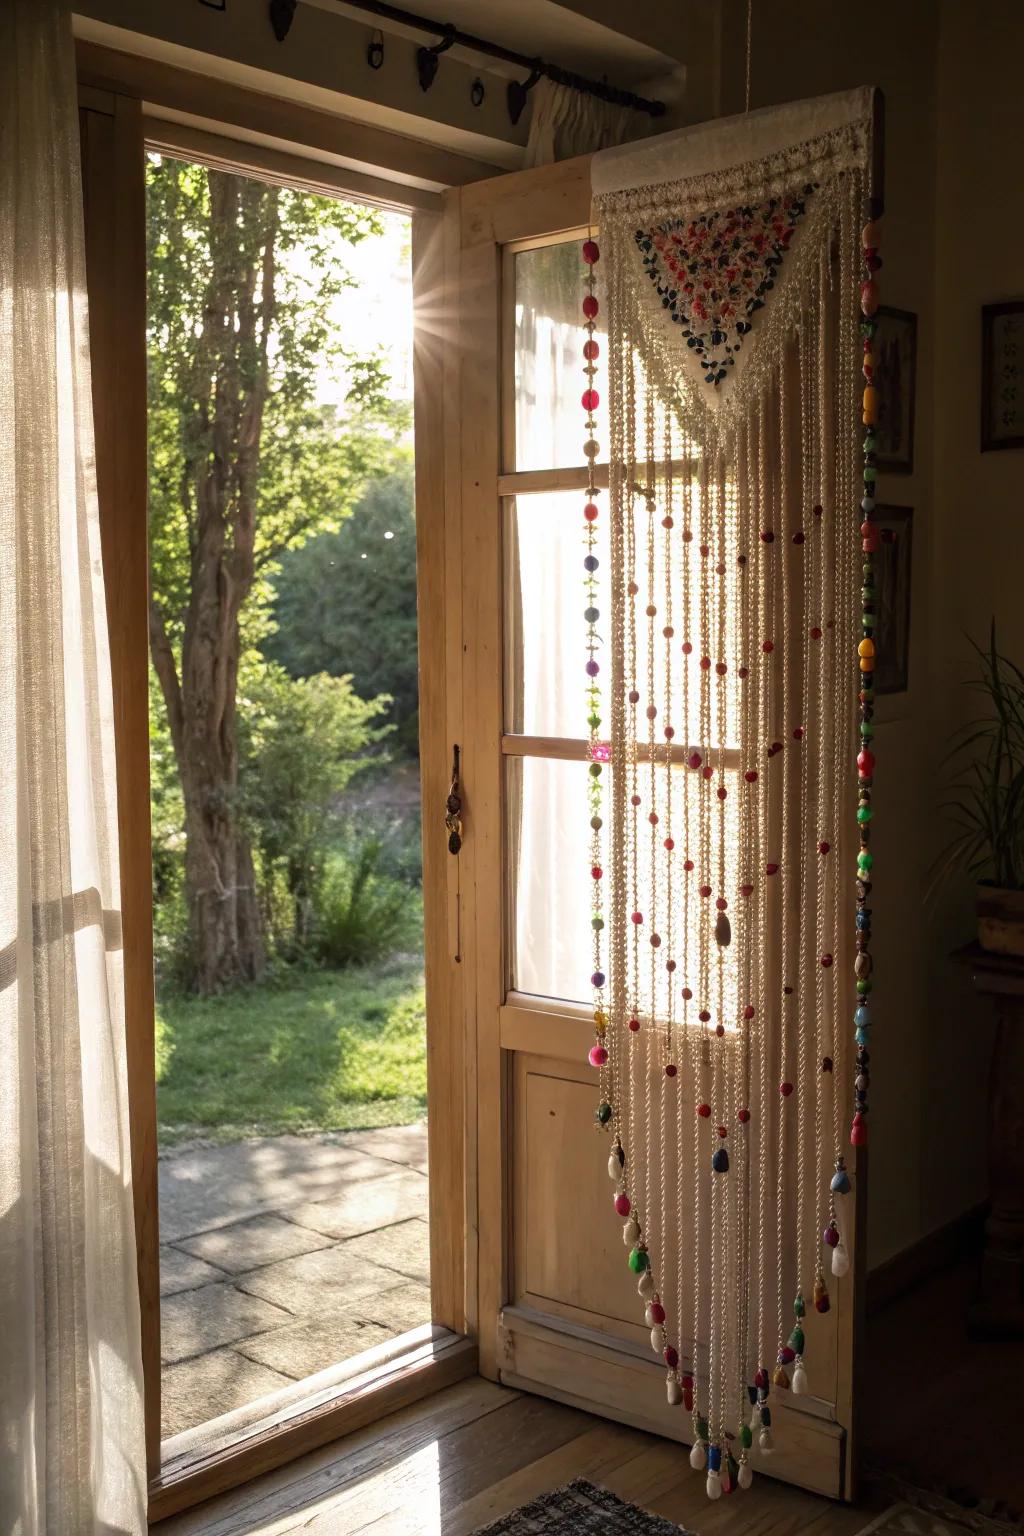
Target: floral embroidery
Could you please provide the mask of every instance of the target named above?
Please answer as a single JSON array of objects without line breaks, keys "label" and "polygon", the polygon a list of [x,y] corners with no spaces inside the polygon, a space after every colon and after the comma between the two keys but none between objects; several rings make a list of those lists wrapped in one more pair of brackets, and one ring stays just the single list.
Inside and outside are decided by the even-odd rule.
[{"label": "floral embroidery", "polygon": [[716,387],[729,376],[746,335],[752,330],[752,316],[764,306],[766,293],[771,292],[794,233],[816,188],[807,184],[800,193],[770,198],[760,203],[704,214],[693,220],[671,220],[634,234],[648,274],[669,317],[678,324],[707,382]]}]

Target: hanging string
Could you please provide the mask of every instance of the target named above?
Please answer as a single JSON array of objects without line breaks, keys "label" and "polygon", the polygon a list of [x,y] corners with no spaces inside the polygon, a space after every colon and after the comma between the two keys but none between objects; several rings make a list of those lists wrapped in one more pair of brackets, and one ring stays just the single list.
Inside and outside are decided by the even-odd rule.
[{"label": "hanging string", "polygon": [[752,31],[752,12],[753,0],[747,0],[746,54],[745,103],[744,111],[748,114],[750,110],[751,90]]}]

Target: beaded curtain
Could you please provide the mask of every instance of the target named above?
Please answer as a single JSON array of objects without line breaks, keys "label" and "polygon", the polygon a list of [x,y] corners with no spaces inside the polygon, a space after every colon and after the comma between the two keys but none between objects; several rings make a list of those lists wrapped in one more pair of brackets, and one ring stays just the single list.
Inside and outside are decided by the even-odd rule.
[{"label": "beaded curtain", "polygon": [[867,223],[871,93],[843,96],[838,124],[758,158],[670,182],[601,191],[594,200],[600,236],[584,243],[587,459],[599,452],[592,434],[605,346],[611,440],[607,513],[593,475],[584,508],[595,1040],[589,1058],[601,1075],[597,1122],[607,1128],[613,1199],[652,1347],[665,1363],[667,1400],[692,1414],[692,1465],[706,1469],[709,1496],[751,1485],[753,1462],[773,1451],[771,1392],[814,1393],[815,1351],[835,1369],[829,1283],[849,1270],[845,1114],[852,1085],[855,1146],[865,1139],[870,976],[868,896],[874,600],[872,575],[875,389],[872,381],[878,227]]}]

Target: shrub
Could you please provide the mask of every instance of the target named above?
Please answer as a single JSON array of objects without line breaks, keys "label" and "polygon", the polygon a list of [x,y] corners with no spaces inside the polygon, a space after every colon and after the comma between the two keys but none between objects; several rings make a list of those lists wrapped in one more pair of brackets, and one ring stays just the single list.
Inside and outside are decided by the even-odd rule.
[{"label": "shrub", "polygon": [[407,947],[418,947],[421,906],[420,894],[408,885],[382,872],[382,845],[378,839],[368,838],[345,855],[335,856],[317,892],[314,925],[316,954],[325,965],[337,967],[366,963]]}]

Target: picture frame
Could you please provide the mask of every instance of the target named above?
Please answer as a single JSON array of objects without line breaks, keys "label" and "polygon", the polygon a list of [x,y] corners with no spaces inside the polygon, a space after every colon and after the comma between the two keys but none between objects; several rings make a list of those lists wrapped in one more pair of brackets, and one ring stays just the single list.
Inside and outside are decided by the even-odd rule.
[{"label": "picture frame", "polygon": [[875,558],[877,626],[875,632],[876,653],[875,694],[907,693],[909,685],[913,510],[910,506],[878,504],[872,518],[881,536]]},{"label": "picture frame", "polygon": [[982,312],[981,452],[1024,448],[1024,299],[984,305]]},{"label": "picture frame", "polygon": [[916,390],[917,313],[887,306],[879,306],[875,317],[876,327],[872,348],[875,357],[874,378],[879,397],[879,414],[875,432],[877,444],[876,457],[878,467],[882,472],[908,474],[913,473]]}]

